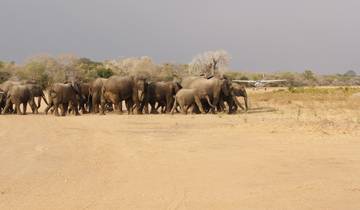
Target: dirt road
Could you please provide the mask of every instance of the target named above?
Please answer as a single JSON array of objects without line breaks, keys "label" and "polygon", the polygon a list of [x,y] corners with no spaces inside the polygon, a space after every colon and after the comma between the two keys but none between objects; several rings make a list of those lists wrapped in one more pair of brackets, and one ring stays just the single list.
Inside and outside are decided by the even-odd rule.
[{"label": "dirt road", "polygon": [[132,116],[112,114],[104,116],[92,115],[77,117],[73,116],[57,118],[53,116],[0,116],[0,209],[360,209],[360,139],[357,132],[343,130],[339,131],[313,123],[302,122],[286,115],[273,112],[266,112],[259,114],[186,116],[153,115]]}]

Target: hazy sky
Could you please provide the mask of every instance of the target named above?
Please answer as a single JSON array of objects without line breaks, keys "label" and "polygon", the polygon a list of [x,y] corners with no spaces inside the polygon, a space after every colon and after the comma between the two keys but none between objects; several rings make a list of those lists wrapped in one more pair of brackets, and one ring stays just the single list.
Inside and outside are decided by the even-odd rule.
[{"label": "hazy sky", "polygon": [[79,56],[100,60],[120,57],[149,55],[157,62],[167,62],[188,63],[195,54],[204,51],[218,49],[225,49],[232,55],[231,68],[239,70],[264,71],[297,70],[311,69],[320,73],[343,72],[352,69],[360,73],[360,0],[354,0],[95,0],[0,0],[0,60],[4,60],[21,62],[26,58],[34,54],[49,53],[53,55],[64,53],[73,53]]}]

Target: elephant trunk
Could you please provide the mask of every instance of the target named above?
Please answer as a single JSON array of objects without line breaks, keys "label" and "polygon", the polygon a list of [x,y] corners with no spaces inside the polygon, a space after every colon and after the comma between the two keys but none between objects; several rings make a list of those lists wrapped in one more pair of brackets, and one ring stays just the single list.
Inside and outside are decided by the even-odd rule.
[{"label": "elephant trunk", "polygon": [[244,110],[244,108],[238,100],[236,96],[234,96],[232,97],[236,105],[237,106]]},{"label": "elephant trunk", "polygon": [[212,108],[216,108],[216,106],[212,104],[208,95],[206,95],[206,99],[208,103]]},{"label": "elephant trunk", "polygon": [[244,96],[244,100],[246,112],[248,109],[248,96],[246,96],[248,95]]},{"label": "elephant trunk", "polygon": [[140,90],[138,90],[138,97],[139,101],[142,101],[140,102],[144,101],[144,91]]}]

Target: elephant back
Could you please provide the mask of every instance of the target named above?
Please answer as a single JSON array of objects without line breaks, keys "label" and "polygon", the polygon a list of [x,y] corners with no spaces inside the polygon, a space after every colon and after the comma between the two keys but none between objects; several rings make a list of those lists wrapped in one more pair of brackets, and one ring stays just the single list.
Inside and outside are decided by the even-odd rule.
[{"label": "elephant back", "polygon": [[129,77],[115,76],[111,76],[103,85],[103,91],[115,93],[124,92],[131,92],[134,85],[133,79]]},{"label": "elephant back", "polygon": [[8,93],[8,98],[9,98],[13,101],[27,102],[31,97],[31,94],[29,88],[25,85],[15,85],[11,87]]}]

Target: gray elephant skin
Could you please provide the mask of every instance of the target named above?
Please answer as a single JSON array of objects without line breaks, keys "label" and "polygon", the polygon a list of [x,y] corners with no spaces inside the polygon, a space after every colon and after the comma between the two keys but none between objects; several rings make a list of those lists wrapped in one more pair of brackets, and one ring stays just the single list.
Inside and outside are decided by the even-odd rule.
[{"label": "gray elephant skin", "polygon": [[110,101],[121,114],[122,112],[122,101],[125,100],[128,112],[128,114],[132,113],[133,108],[133,104],[135,104],[136,110],[138,114],[142,114],[140,103],[140,101],[143,101],[145,97],[146,85],[146,79],[142,77],[128,76],[122,77],[124,76],[111,76],[108,80],[104,82],[101,93],[101,114],[105,114],[105,104]]},{"label": "gray elephant skin", "polygon": [[180,106],[180,109],[183,114],[187,114],[188,113],[188,109],[191,108],[191,112],[196,105],[195,100],[196,95],[196,91],[193,89],[182,89],[178,91],[175,97],[174,105],[173,106],[171,112],[171,114],[174,114],[175,110],[176,110],[177,106]]},{"label": "gray elephant skin", "polygon": [[91,112],[95,113],[99,113],[99,107],[101,103],[101,91],[104,84],[107,80],[108,79],[102,78],[96,78],[90,85],[89,95],[90,108]]},{"label": "gray elephant skin", "polygon": [[71,105],[71,109],[73,110],[75,115],[79,115],[78,106],[79,102],[78,104],[79,97],[81,101],[81,88],[79,83],[77,82],[72,82],[67,84],[61,83],[56,83],[51,86],[48,91],[49,91],[48,95],[49,99],[49,104],[45,110],[46,115],[47,114],[50,108],[54,106],[54,111],[56,116],[60,116],[59,114],[58,107],[62,108],[62,113],[60,114],[64,117],[68,109],[68,106]]},{"label": "gray elephant skin", "polygon": [[203,104],[205,105],[209,105],[212,113],[216,113],[216,108],[221,98],[221,95],[226,96],[230,96],[230,83],[226,77],[218,76],[210,78],[209,79],[200,77],[192,77],[184,78],[181,84],[183,88],[191,89],[195,89],[195,102],[201,113],[205,113]]},{"label": "gray elephant skin", "polygon": [[148,103],[149,105],[150,103],[151,109],[150,113],[158,113],[157,109],[161,106],[161,112],[164,113],[170,113],[174,102],[174,97],[176,94],[182,87],[179,82],[171,81],[161,81],[159,82],[152,82],[148,84],[148,87],[146,93],[145,111],[148,107]]},{"label": "gray elephant skin", "polygon": [[[15,104],[15,109],[17,114],[21,114],[25,115],[26,113],[27,106],[28,102],[29,104],[32,109],[33,113],[38,113],[37,106],[35,105],[34,98],[31,94],[29,87],[26,85],[13,85],[8,91],[6,95],[6,104],[4,109],[2,113],[4,114],[8,112],[8,111],[12,105],[13,104]],[[23,106],[23,110],[21,113],[20,107],[21,103]]]}]

